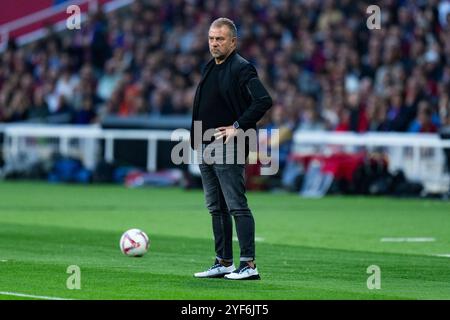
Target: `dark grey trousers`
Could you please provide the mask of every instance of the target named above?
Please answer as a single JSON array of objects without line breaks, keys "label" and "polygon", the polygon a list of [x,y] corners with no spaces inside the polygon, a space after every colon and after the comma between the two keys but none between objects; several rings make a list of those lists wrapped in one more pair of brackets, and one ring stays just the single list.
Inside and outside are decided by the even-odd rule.
[{"label": "dark grey trousers", "polygon": [[[232,238],[232,215],[234,218],[235,226],[240,248],[240,261],[250,261],[255,259],[255,225],[252,213],[248,207],[247,200],[245,193],[245,164],[228,164],[223,160],[223,164],[215,163],[210,164],[204,163],[199,163],[207,208],[212,216],[212,225],[215,243],[216,258],[231,262],[233,261]],[[224,158],[229,157],[225,153]]]}]

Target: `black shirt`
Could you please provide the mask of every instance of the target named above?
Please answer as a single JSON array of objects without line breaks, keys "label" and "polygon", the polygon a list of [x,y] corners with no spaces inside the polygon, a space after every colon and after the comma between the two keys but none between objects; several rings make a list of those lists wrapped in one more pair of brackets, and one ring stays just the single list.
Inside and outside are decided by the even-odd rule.
[{"label": "black shirt", "polygon": [[[198,119],[196,120],[202,121],[202,138],[206,130],[224,126],[231,126],[236,120],[233,116],[231,111],[227,105],[219,89],[218,74],[225,64],[215,64],[212,69],[208,74],[202,85],[200,92]],[[204,141],[204,144],[214,140],[214,138],[209,141]]]}]

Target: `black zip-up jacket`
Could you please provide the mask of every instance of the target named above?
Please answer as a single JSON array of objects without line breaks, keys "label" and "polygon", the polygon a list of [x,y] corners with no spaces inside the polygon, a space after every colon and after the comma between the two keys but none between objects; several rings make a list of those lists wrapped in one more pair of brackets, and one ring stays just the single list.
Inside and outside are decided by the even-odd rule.
[{"label": "black zip-up jacket", "polygon": [[[240,128],[244,130],[252,128],[256,130],[256,123],[263,117],[265,113],[272,105],[272,99],[258,77],[257,72],[254,66],[234,51],[233,51],[223,63],[225,64],[221,69],[218,76],[219,80],[220,92],[229,108],[233,113],[233,117],[238,123]],[[208,74],[215,62],[214,58],[208,62],[203,71],[202,77],[196,91],[193,105],[192,122],[190,134],[190,143],[192,148],[196,149],[197,145],[194,145],[194,121],[198,120],[199,102],[202,85]]]}]

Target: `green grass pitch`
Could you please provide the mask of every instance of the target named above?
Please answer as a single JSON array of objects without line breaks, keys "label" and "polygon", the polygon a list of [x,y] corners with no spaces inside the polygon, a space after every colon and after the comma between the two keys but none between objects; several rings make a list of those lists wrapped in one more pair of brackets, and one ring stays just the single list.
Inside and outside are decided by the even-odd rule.
[{"label": "green grass pitch", "polygon": [[[0,188],[0,299],[27,299],[17,294],[74,299],[341,299],[450,299],[450,257],[439,257],[434,255],[450,255],[450,203],[436,200],[422,200],[332,196],[317,200],[303,199],[294,194],[275,194],[248,192],[248,199],[256,221],[256,249],[258,268],[263,280],[239,282],[221,279],[194,279],[193,273],[202,270],[213,262],[214,255],[210,216],[206,210],[202,190],[185,191],[177,188],[159,189],[154,188],[128,189],[122,186],[103,185],[98,186],[50,185],[45,183],[23,182],[1,182]],[[149,252],[142,258],[127,258],[119,251],[119,239],[124,231],[134,227],[143,229],[150,236],[151,244]],[[81,290],[68,290],[65,283],[70,275],[66,272],[69,265],[78,265],[81,270]],[[381,271],[381,289],[368,290],[367,284],[369,265],[378,265]],[[381,242],[381,238],[418,237],[433,238],[426,242]],[[235,259],[239,257],[238,243],[234,242]]]}]

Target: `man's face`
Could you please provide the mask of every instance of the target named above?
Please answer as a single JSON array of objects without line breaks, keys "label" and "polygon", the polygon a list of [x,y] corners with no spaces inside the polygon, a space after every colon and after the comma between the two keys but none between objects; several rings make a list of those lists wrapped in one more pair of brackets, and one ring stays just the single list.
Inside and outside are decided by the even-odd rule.
[{"label": "man's face", "polygon": [[211,55],[215,58],[223,59],[235,48],[236,38],[231,37],[231,32],[227,26],[223,26],[219,27],[210,27],[208,38],[209,38],[209,47]]}]

